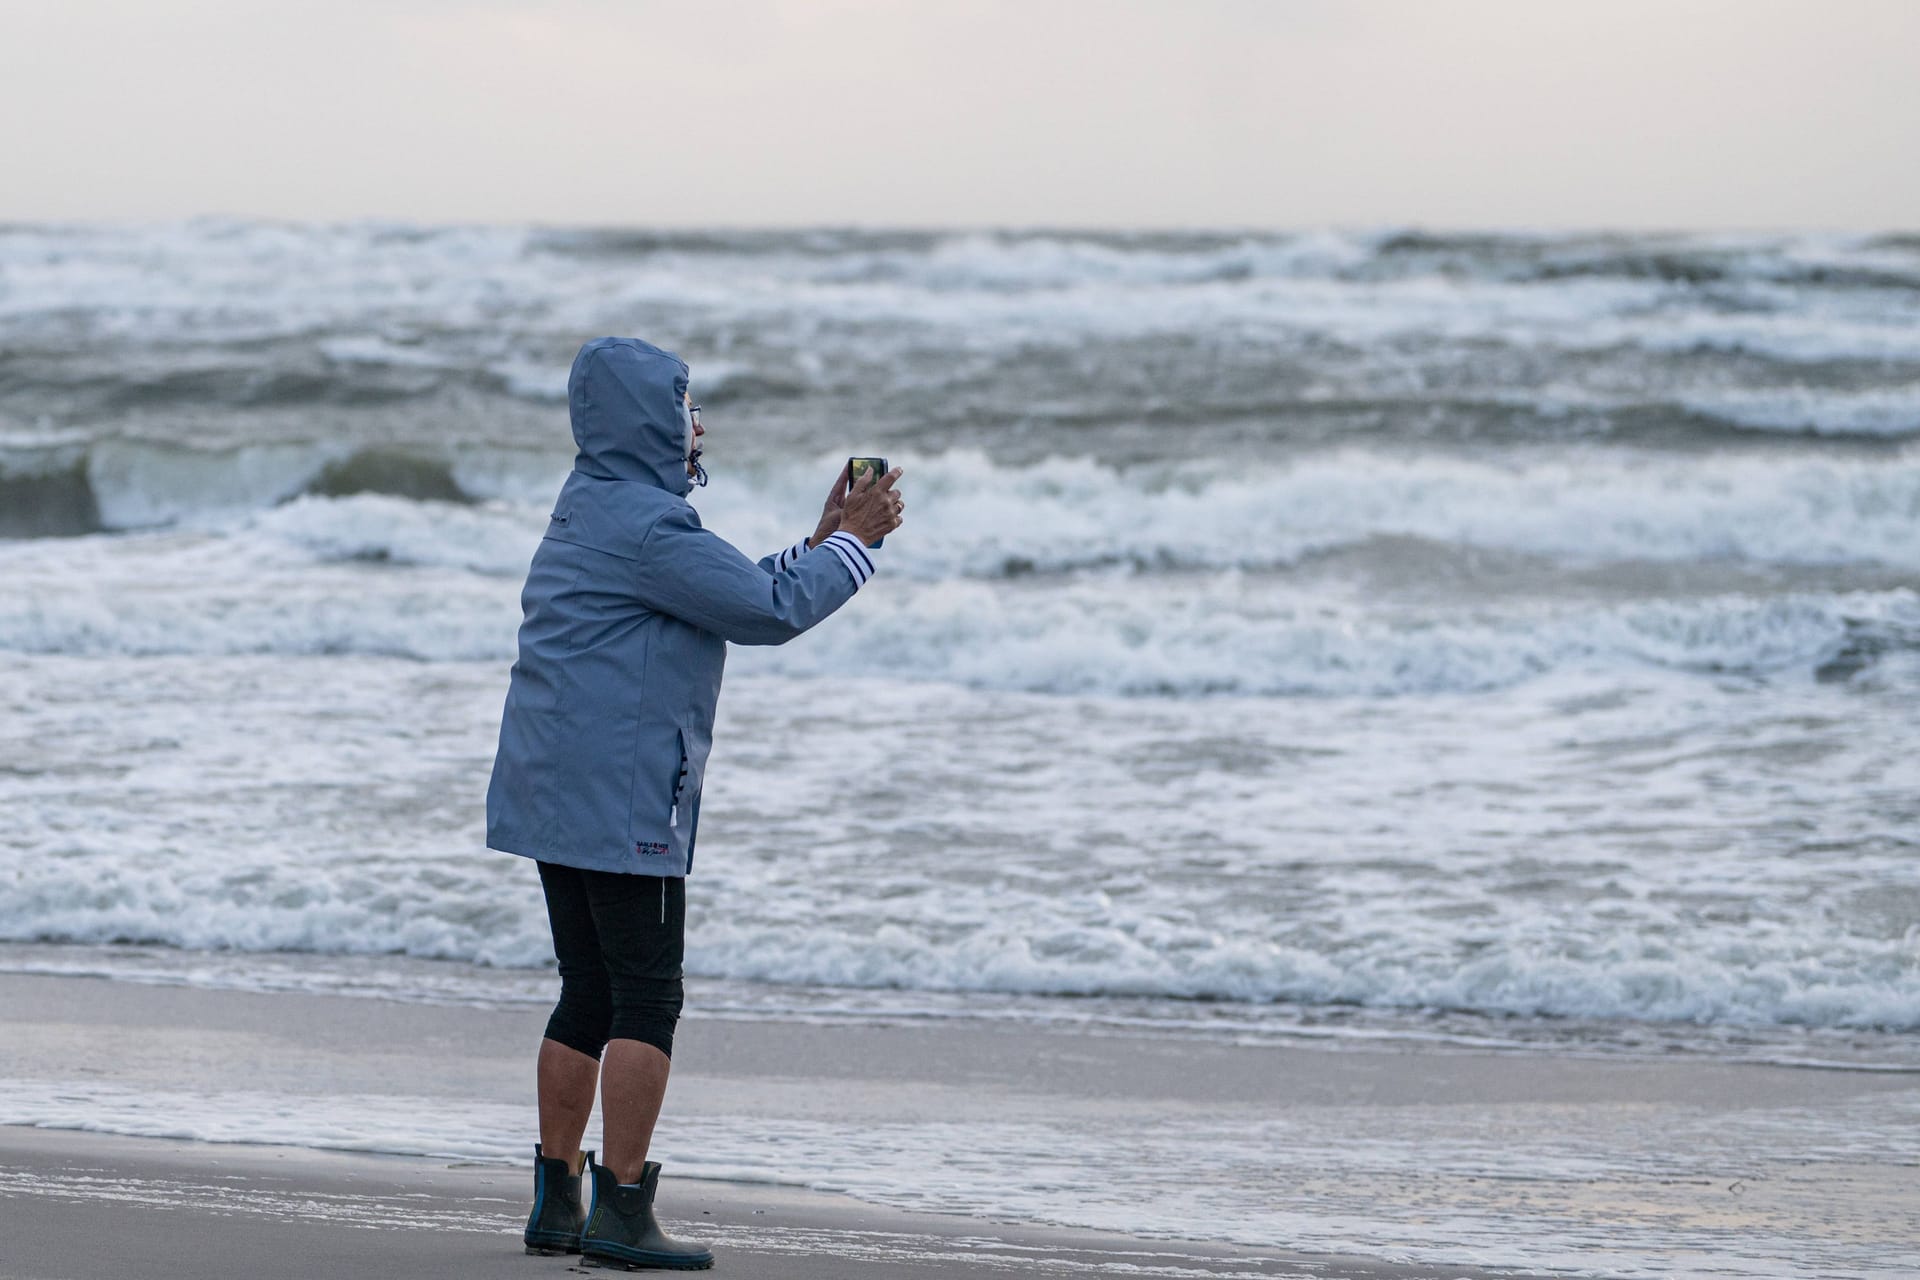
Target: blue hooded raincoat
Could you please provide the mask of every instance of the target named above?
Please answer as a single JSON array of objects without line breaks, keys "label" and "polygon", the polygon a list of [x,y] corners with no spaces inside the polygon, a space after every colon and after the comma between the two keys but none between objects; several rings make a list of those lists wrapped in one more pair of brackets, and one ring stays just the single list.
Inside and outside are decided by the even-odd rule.
[{"label": "blue hooded raincoat", "polygon": [[487,800],[487,844],[495,849],[577,868],[680,877],[691,868],[705,767],[728,643],[781,644],[818,623],[846,602],[873,572],[872,552],[851,535],[836,533],[809,552],[803,542],[756,563],[707,530],[686,498],[691,431],[684,401],[689,369],[676,355],[635,339],[601,338],[582,347],[569,377],[569,407],[578,453],[531,566],[522,597],[523,617]]}]

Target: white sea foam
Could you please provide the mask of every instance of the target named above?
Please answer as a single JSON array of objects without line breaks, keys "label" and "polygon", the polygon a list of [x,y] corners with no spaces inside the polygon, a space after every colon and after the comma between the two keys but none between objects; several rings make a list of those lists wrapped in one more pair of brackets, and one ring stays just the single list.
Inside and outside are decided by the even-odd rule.
[{"label": "white sea foam", "polygon": [[[1911,939],[1842,938],[1784,925],[1675,943],[1624,925],[1575,940],[1547,938],[1548,919],[1502,921],[1470,957],[1413,912],[1401,923],[1413,936],[1393,941],[1366,931],[1296,945],[1263,933],[1255,913],[1214,902],[1207,925],[1173,894],[1119,897],[1094,887],[1065,898],[996,876],[974,884],[895,874],[888,903],[863,902],[861,886],[835,873],[810,901],[794,901],[795,887],[758,883],[759,869],[723,867],[715,850],[687,954],[690,974],[833,987],[1356,1006],[1381,1010],[1468,1010],[1483,1014],[1770,1027],[1920,1030],[1920,962]],[[62,864],[27,871],[0,892],[0,936],[12,940],[157,943],[199,949],[365,955],[392,953],[523,967],[550,964],[551,944],[530,869],[517,859],[470,850],[452,859],[414,842],[356,864],[300,868],[286,845],[219,868],[191,849],[146,849],[125,839],[87,842],[97,852],[82,854],[69,840]],[[1374,910],[1376,929],[1393,914]]]},{"label": "white sea foam", "polygon": [[[1005,470],[972,453],[908,459],[913,526],[898,540],[908,572],[943,576],[998,569],[1013,559],[1043,570],[1124,562],[1145,566],[1260,569],[1382,536],[1410,536],[1441,543],[1580,560],[1746,560],[1777,564],[1880,564],[1920,568],[1920,454],[1910,450],[1893,459],[1690,458],[1683,463],[1659,454],[1512,452],[1495,461],[1350,450],[1307,457],[1291,465],[1249,466],[1229,472],[1127,471],[1077,458]],[[718,520],[751,528],[745,506],[800,513],[819,473],[796,467],[756,484],[712,490],[700,499]]]},{"label": "white sea foam", "polygon": [[[541,922],[511,861],[479,853],[478,815],[526,568],[569,460],[559,381],[581,336],[621,330],[692,342],[697,384],[740,409],[698,502],[711,528],[758,555],[809,531],[855,406],[908,469],[909,525],[884,548],[882,575],[830,622],[786,648],[737,652],[701,859],[740,911],[695,944],[700,972],[877,987],[1068,991],[1835,1028],[1920,1026],[1912,945],[1913,693],[1920,675],[1920,450],[1906,444],[1920,331],[1914,241],[1847,237],[875,236],[853,233],[697,237],[203,222],[169,227],[0,230],[9,379],[0,392],[0,477],[21,529],[107,527],[111,535],[0,541],[0,677],[6,683],[0,935],[542,962]],[[351,488],[465,495],[472,503],[416,501]]]},{"label": "white sea foam", "polygon": [[[1458,700],[1296,702],[1280,717],[1261,699],[1153,703],[986,693],[882,680],[795,681],[740,673],[732,682],[705,797],[688,964],[695,975],[855,987],[1159,997],[1751,1025],[1920,1028],[1920,953],[1901,919],[1911,865],[1883,805],[1858,802],[1863,772],[1892,796],[1920,778],[1884,772],[1880,742],[1912,730],[1895,709],[1863,710],[1840,743],[1818,728],[1825,687],[1782,688],[1762,699],[1666,676],[1629,695],[1610,678]],[[161,943],[203,949],[409,955],[537,967],[551,956],[537,889],[523,859],[482,852],[481,800],[500,704],[503,665],[276,659],[15,659],[0,667],[0,703],[31,750],[0,757],[14,869],[0,881],[0,939]]]},{"label": "white sea foam", "polygon": [[[1114,465],[1075,456],[1010,467],[971,450],[902,455],[913,523],[885,552],[890,571],[926,579],[1099,568],[1264,570],[1386,536],[1575,561],[1739,561],[1763,564],[1920,566],[1920,451],[1911,446],[1889,457],[1688,456],[1621,450],[1516,449],[1496,458],[1347,449],[1233,469]],[[352,456],[348,447],[286,444],[213,451],[103,440],[86,453],[87,477],[110,529],[188,522],[211,531],[327,541],[330,520],[357,542],[396,528],[396,559],[518,574],[567,467],[568,455],[554,451],[473,449],[424,456],[473,496],[507,503],[477,519],[431,504],[409,513],[394,500],[373,498],[268,510],[313,484],[325,469]],[[786,543],[811,526],[838,457],[714,460],[715,483],[694,498],[711,525],[753,551]],[[1819,430],[1897,430],[1910,401],[1884,395],[1830,406]],[[1794,400],[1758,393],[1714,402],[1711,411],[1782,429],[1814,421],[1795,416]],[[73,465],[72,446],[22,452],[15,467]],[[503,531],[475,551],[472,535],[489,520]],[[524,551],[503,540],[510,528],[527,544]],[[444,529],[442,553],[431,547],[435,527]]]},{"label": "white sea foam", "polygon": [[1920,435],[1920,385],[1848,393],[1800,386],[1769,390],[1722,391],[1711,395],[1689,394],[1680,401],[1689,411],[1720,418],[1752,429],[1832,435],[1903,436]]},{"label": "white sea foam", "polygon": [[378,335],[327,338],[318,344],[320,352],[330,361],[345,364],[361,364],[400,365],[432,369],[461,368],[461,362],[451,359],[447,353],[412,343],[399,343]]},{"label": "white sea foam", "polygon": [[[471,358],[471,337],[454,347],[414,341],[424,332],[496,333],[500,298],[522,297],[563,333],[620,328],[636,314],[701,312],[783,329],[798,312],[832,322],[964,331],[970,344],[1078,343],[1095,336],[1210,333],[1222,327],[1270,336],[1313,334],[1349,343],[1444,339],[1587,351],[1616,346],[1753,352],[1789,362],[1920,358],[1913,288],[1920,266],[1912,249],[1824,237],[1626,239],[1516,237],[1403,251],[1388,232],[1187,239],[962,234],[894,245],[776,235],[735,245],[661,237],[649,252],[581,253],[527,230],[197,222],[114,228],[9,228],[0,239],[10,289],[0,300],[0,322],[34,333],[52,316],[82,316],[93,339],[138,341],[159,321],[210,341],[313,337],[333,359],[435,368]],[[553,382],[516,355],[488,362],[522,394],[550,396]],[[1687,265],[1692,262],[1721,291],[1703,295]]]},{"label": "white sea foam", "polygon": [[[883,577],[833,625],[779,651],[742,653],[743,669],[826,676],[871,672],[974,686],[1051,692],[1391,694],[1500,688],[1553,671],[1656,668],[1753,674],[1812,670],[1856,645],[1911,647],[1920,633],[1920,608],[1911,589],[1753,592],[1749,585],[1667,598],[1589,590],[1555,595],[1561,576],[1619,562],[1909,568],[1920,563],[1920,462],[1803,463],[1734,459],[1676,470],[1653,458],[1546,459],[1525,465],[1345,454],[1203,480],[1166,472],[1132,473],[1083,461],[1006,471],[968,453],[909,460],[914,523],[882,551]],[[337,499],[306,497],[262,511],[199,511],[188,528],[120,537],[42,540],[0,547],[0,562],[19,589],[0,603],[0,648],[41,654],[388,654],[432,661],[512,658],[519,583],[543,528],[546,503],[500,502],[474,507],[361,495]],[[1567,567],[1529,570],[1535,589],[1417,605],[1327,587],[1315,557],[1358,553],[1388,582],[1424,571],[1393,538],[1422,539],[1447,556],[1473,549],[1547,558]],[[711,526],[756,553],[784,545],[809,523],[826,460],[732,476],[700,496]],[[555,488],[550,459],[495,484]]]},{"label": "white sea foam", "polygon": [[[1920,632],[1920,600],[1909,590],[1711,596],[1667,601],[1512,602],[1416,613],[1230,572],[1206,576],[881,580],[836,623],[781,649],[739,651],[740,670],[815,676],[879,674],[979,687],[1070,693],[1387,695],[1503,688],[1553,671],[1669,669],[1748,674],[1804,673],[1843,654],[1856,639],[1911,648]],[[0,649],[88,655],[392,655],[430,661],[512,660],[519,580],[533,544],[524,514],[431,508],[392,499],[299,502],[268,514],[240,537],[184,533],[144,535],[144,546],[80,539],[14,549],[9,572],[23,590],[0,603]]]}]

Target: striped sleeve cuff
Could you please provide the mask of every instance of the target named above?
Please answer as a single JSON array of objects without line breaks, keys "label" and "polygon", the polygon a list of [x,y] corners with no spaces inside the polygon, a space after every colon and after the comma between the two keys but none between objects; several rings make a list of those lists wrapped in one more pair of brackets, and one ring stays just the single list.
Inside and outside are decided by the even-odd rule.
[{"label": "striped sleeve cuff", "polygon": [[795,561],[809,549],[808,538],[804,538],[792,546],[778,553],[776,557],[775,572],[783,572],[790,568]]},{"label": "striped sleeve cuff", "polygon": [[821,545],[832,550],[839,558],[852,575],[857,589],[868,581],[876,570],[872,549],[863,544],[856,536],[844,531],[837,531],[827,537]]}]

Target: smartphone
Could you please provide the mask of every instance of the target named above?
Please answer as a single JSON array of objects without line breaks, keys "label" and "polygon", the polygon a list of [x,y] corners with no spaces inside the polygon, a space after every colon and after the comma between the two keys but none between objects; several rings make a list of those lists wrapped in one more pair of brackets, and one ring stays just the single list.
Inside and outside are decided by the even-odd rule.
[{"label": "smartphone", "polygon": [[[871,470],[876,482],[888,472],[887,459],[880,457],[850,457],[848,461],[848,485],[849,493],[863,475]],[[876,548],[884,545],[884,536],[871,545]]]}]

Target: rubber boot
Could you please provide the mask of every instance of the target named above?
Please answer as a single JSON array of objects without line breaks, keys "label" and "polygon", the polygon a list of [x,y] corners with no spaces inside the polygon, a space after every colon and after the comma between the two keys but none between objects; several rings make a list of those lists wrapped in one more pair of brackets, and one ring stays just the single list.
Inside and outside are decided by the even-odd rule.
[{"label": "rubber boot", "polygon": [[[534,1204],[523,1238],[528,1254],[547,1256],[579,1253],[586,1215],[581,1196],[582,1180],[564,1160],[544,1157],[540,1144],[535,1145]],[[593,1166],[593,1152],[586,1154],[586,1165]]]},{"label": "rubber boot", "polygon": [[619,1185],[612,1170],[590,1162],[594,1196],[593,1210],[581,1242],[583,1260],[603,1266],[629,1269],[706,1269],[713,1266],[714,1256],[706,1246],[672,1239],[663,1233],[656,1221],[653,1206],[662,1165],[646,1161],[639,1183]]}]

